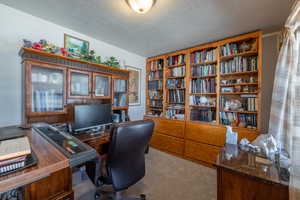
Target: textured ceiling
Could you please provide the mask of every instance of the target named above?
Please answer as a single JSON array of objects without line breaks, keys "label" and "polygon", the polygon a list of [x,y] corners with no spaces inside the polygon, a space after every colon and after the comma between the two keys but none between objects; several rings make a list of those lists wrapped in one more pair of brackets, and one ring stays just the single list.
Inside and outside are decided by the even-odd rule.
[{"label": "textured ceiling", "polygon": [[149,57],[167,52],[185,48],[239,34],[259,29],[270,29],[279,27],[283,25],[289,13],[291,0],[158,0],[154,7],[149,13],[142,15],[133,12],[127,5],[124,0],[13,0],[0,0],[1,3],[53,22],[57,24],[85,34],[143,56]]}]

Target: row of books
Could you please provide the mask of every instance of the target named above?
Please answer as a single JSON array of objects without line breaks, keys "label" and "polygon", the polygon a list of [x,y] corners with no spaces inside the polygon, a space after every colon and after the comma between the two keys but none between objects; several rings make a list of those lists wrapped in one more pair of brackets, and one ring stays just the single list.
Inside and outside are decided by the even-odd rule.
[{"label": "row of books", "polygon": [[232,123],[235,123],[235,126],[243,128],[256,128],[257,126],[257,118],[256,114],[245,114],[226,112],[220,112],[220,120],[223,125],[232,125]]},{"label": "row of books", "polygon": [[216,69],[216,65],[214,64],[211,64],[207,65],[196,65],[192,67],[192,76],[200,76],[215,75],[217,70]]},{"label": "row of books", "polygon": [[253,45],[255,45],[255,40],[251,40],[251,41],[236,42],[234,43],[228,43],[222,46],[221,47],[221,56],[227,56],[241,53],[249,51],[252,49],[253,49]]},{"label": "row of books", "polygon": [[163,105],[162,100],[150,100],[150,106],[159,107],[161,107],[161,109]]},{"label": "row of books", "polygon": [[216,120],[216,113],[215,111],[208,108],[209,109],[205,108],[200,108],[202,109],[191,109],[190,114],[190,118],[192,121],[196,121],[211,122],[215,120]]},{"label": "row of books", "polygon": [[214,49],[210,50],[198,51],[191,54],[191,62],[194,63],[201,63],[211,61],[216,61],[217,59],[217,49]]},{"label": "row of books", "polygon": [[158,89],[162,89],[163,84],[162,80],[159,80],[155,81],[148,81],[148,88],[149,90]]},{"label": "row of books", "polygon": [[163,92],[162,91],[152,90],[148,90],[148,94],[150,99],[159,99],[163,97]]},{"label": "row of books", "polygon": [[183,64],[185,63],[185,56],[184,54],[180,54],[180,55],[173,56],[169,56],[167,60],[169,66]]},{"label": "row of books", "polygon": [[114,94],[114,106],[127,106],[127,94],[125,93],[118,93]]},{"label": "row of books", "polygon": [[164,61],[163,59],[160,59],[152,61],[150,63],[150,71],[162,70],[164,66]]},{"label": "row of books", "polygon": [[163,71],[161,70],[153,72],[149,72],[148,79],[149,80],[154,80],[163,79]]},{"label": "row of books", "polygon": [[230,61],[222,62],[220,65],[220,70],[222,74],[238,72],[256,71],[257,69],[257,58],[256,56],[246,57],[239,56],[237,57],[233,57],[235,58],[228,60]]},{"label": "row of books", "polygon": [[185,115],[184,114],[184,110],[183,110],[168,108],[166,112],[166,118],[171,119],[185,120],[184,119]]},{"label": "row of books", "polygon": [[184,102],[185,96],[185,91],[183,90],[170,90],[169,92],[169,96],[168,100],[169,102],[180,103]]},{"label": "row of books", "polygon": [[256,97],[249,97],[251,98],[247,98],[246,102],[247,101],[245,106],[243,107],[247,108],[247,111],[252,112],[256,112],[258,108],[258,101]]},{"label": "row of books", "polygon": [[216,106],[216,97],[204,96],[195,95],[191,95],[189,96],[190,100],[190,105],[209,106]]},{"label": "row of books", "polygon": [[191,80],[191,92],[194,93],[215,93],[216,91],[216,79],[214,78],[197,78],[199,79],[195,79]]},{"label": "row of books", "polygon": [[178,76],[185,76],[185,66],[180,66],[182,67],[178,67],[170,69],[169,70],[168,76],[174,77],[175,75],[175,77]]},{"label": "row of books", "polygon": [[114,82],[114,91],[117,92],[126,92],[127,90],[127,81],[122,79],[115,79]]},{"label": "row of books", "polygon": [[54,89],[49,89],[51,90],[34,90],[33,94],[32,103],[32,112],[39,112],[54,111],[58,111],[63,109],[63,95],[62,91],[58,91]]},{"label": "row of books", "polygon": [[170,89],[171,88],[185,88],[185,79],[183,78],[177,78],[175,79],[167,79],[166,86],[166,87]]}]

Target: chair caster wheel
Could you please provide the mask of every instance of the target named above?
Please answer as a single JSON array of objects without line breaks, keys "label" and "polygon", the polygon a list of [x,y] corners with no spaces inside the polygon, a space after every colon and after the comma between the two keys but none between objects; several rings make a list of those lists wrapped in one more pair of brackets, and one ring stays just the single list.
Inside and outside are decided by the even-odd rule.
[{"label": "chair caster wheel", "polygon": [[101,196],[99,193],[96,193],[95,196],[95,200],[99,199]]},{"label": "chair caster wheel", "polygon": [[142,194],[140,196],[141,200],[146,200],[146,195]]}]

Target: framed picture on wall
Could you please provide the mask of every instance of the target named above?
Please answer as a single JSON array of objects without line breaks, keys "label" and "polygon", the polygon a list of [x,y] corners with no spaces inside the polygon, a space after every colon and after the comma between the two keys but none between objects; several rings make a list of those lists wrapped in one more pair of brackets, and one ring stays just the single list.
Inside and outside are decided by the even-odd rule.
[{"label": "framed picture on wall", "polygon": [[127,66],[126,67],[126,68],[129,72],[129,86],[128,84],[129,105],[133,106],[137,106],[141,105],[141,69],[135,67]]},{"label": "framed picture on wall", "polygon": [[69,52],[74,55],[78,55],[76,56],[87,54],[89,51],[89,42],[78,38],[67,34],[64,34],[64,48]]}]

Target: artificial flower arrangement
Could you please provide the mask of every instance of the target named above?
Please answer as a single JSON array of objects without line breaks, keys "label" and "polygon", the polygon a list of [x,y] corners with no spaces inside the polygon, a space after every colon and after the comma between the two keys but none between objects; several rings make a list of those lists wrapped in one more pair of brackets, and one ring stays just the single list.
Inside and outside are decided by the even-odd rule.
[{"label": "artificial flower arrangement", "polygon": [[36,42],[32,43],[31,41],[24,39],[23,40],[23,46],[27,48],[31,48],[42,51],[58,55],[64,56],[81,60],[91,62],[93,63],[106,65],[118,68],[120,67],[119,61],[114,57],[112,56],[104,62],[101,61],[101,56],[96,56],[94,50],[92,50],[83,55],[74,55],[66,50],[65,48],[61,48],[53,44],[47,42],[46,40],[42,39],[38,42]]}]

